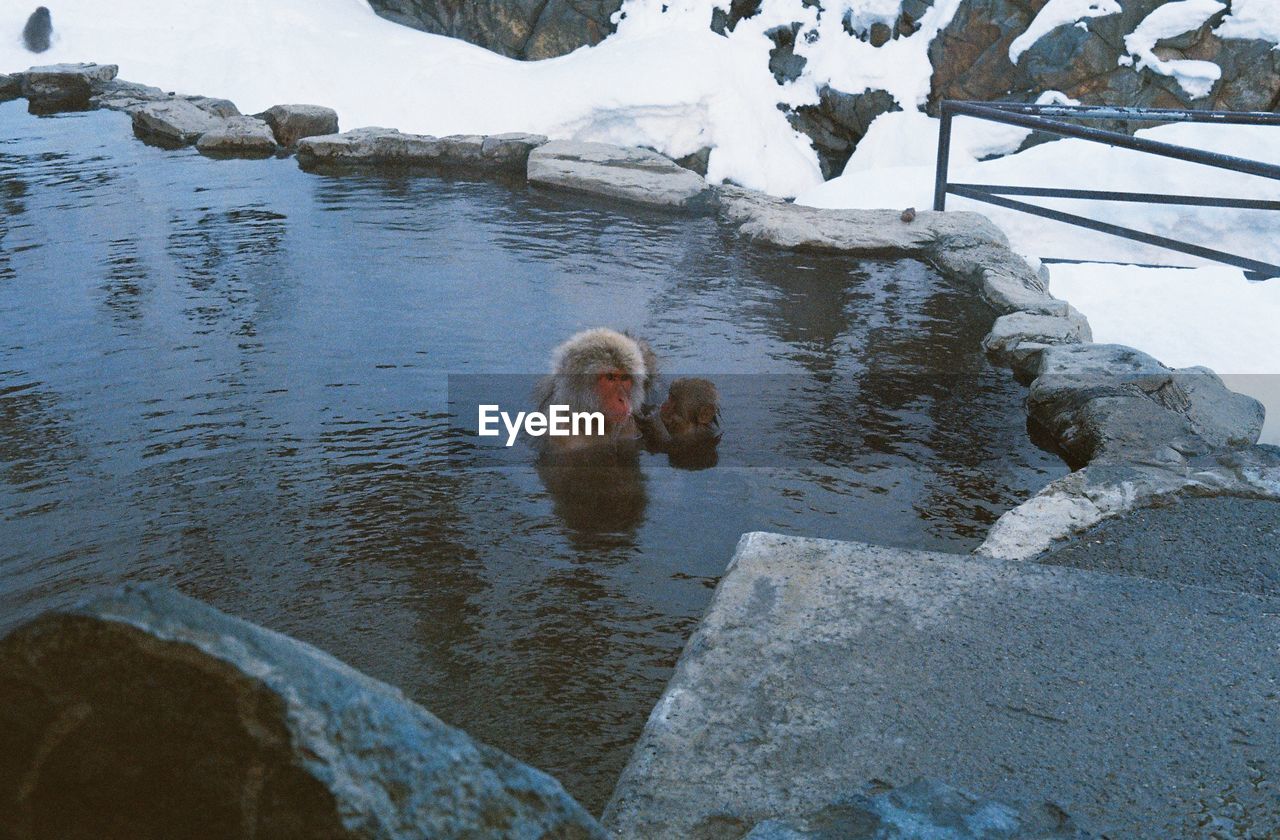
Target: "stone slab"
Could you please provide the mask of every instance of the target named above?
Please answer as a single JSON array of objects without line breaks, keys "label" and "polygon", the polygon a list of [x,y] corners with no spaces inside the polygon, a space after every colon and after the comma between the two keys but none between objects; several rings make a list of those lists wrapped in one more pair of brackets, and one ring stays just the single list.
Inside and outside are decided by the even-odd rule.
[{"label": "stone slab", "polygon": [[222,128],[224,119],[208,111],[191,101],[183,99],[152,102],[139,106],[131,112],[135,134],[144,141],[167,147],[179,147],[194,144],[203,133]]},{"label": "stone slab", "polygon": [[746,535],[652,714],[603,816],[606,827],[622,838],[737,838],[765,818],[802,816],[875,779],[898,786],[926,776],[1010,803],[1052,800],[1092,833],[1120,837],[1193,837],[1212,822],[1239,833],[1280,824],[1280,600],[1070,569],[757,533]]},{"label": "stone slab", "polygon": [[665,208],[694,208],[709,207],[713,192],[702,177],[655,152],[643,148],[614,146],[609,144],[560,140],[547,143],[534,150],[528,158],[527,178],[531,184]]},{"label": "stone slab", "polygon": [[455,168],[523,172],[530,150],[544,142],[546,138],[540,135],[525,134],[432,136],[401,133],[395,129],[376,127],[364,127],[341,133],[304,138],[297,142],[298,161],[304,167],[406,167]]}]

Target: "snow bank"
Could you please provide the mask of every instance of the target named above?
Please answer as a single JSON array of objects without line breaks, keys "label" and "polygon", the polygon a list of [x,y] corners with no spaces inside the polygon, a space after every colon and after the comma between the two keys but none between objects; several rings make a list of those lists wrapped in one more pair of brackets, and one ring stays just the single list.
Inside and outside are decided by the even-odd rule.
[{"label": "snow bank", "polygon": [[[816,154],[776,108],[778,86],[767,68],[768,40],[721,39],[709,30],[709,4],[700,28],[643,26],[645,15],[637,15],[602,45],[534,64],[511,60],[457,40],[426,34],[378,18],[363,1],[319,0],[267,3],[250,0],[112,0],[63,0],[53,8],[54,44],[38,57],[24,50],[16,37],[0,44],[0,73],[63,60],[119,63],[121,77],[178,91],[229,97],[248,113],[282,102],[311,102],[336,108],[344,128],[378,124],[428,134],[533,131],[554,137],[650,146],[676,158],[713,145],[708,175],[787,196],[821,181]],[[20,33],[30,8],[14,3],[0,5],[0,31]]]}]

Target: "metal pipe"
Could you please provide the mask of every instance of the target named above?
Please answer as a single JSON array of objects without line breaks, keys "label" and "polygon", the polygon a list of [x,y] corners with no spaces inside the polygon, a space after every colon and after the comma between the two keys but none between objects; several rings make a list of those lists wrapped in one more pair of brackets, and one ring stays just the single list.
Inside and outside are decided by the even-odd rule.
[{"label": "metal pipe", "polygon": [[1182,195],[1051,188],[998,185],[954,183],[947,185],[951,188],[960,187],[993,195],[1019,195],[1058,198],[1083,199],[1160,204],[1221,207],[1237,209],[1280,210],[1280,201]]},{"label": "metal pipe", "polygon": [[974,200],[1025,212],[1053,220],[1076,225],[1125,238],[1196,256],[1251,271],[1262,277],[1280,277],[1280,266],[1275,265],[1204,247],[1195,245],[1140,231],[991,194],[979,189],[973,189],[964,185],[952,184],[948,187],[953,194]]},{"label": "metal pipe", "polygon": [[1133,150],[1273,179],[1280,180],[1280,166],[1176,145],[1092,128],[1072,125],[1036,116],[1007,112],[981,104],[966,102],[944,102],[943,119],[949,115],[968,115],[992,121]]},{"label": "metal pipe", "polygon": [[947,183],[952,117],[944,108],[940,120],[933,211],[944,211],[947,188]]},{"label": "metal pipe", "polygon": [[945,101],[942,106],[945,111],[951,104],[974,104],[1004,111],[1012,111],[1034,115],[1045,115],[1088,120],[1175,121],[1223,124],[1280,125],[1280,113],[1251,111],[1218,111],[1195,109],[1146,108],[1116,106],[1086,105],[1065,105],[1007,102],[961,102]]}]

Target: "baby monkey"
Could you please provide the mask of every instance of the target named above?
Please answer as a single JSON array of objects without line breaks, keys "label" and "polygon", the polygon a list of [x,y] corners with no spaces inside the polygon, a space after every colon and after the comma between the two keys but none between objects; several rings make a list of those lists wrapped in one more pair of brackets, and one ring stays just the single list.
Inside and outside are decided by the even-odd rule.
[{"label": "baby monkey", "polygon": [[671,383],[667,399],[655,410],[650,406],[640,418],[648,445],[656,451],[675,453],[716,446],[721,437],[718,390],[711,381],[699,378],[680,378]]}]

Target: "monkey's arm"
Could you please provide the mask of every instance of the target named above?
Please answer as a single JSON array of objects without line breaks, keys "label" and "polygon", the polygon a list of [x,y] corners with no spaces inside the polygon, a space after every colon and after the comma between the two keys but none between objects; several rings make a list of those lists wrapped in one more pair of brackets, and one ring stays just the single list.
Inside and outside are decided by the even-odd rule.
[{"label": "monkey's arm", "polygon": [[644,440],[647,448],[655,452],[666,452],[674,441],[661,418],[657,407],[651,405],[642,409],[640,413],[636,414],[636,420],[643,434]]}]

